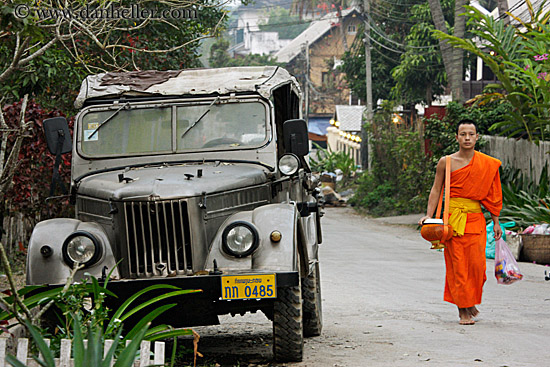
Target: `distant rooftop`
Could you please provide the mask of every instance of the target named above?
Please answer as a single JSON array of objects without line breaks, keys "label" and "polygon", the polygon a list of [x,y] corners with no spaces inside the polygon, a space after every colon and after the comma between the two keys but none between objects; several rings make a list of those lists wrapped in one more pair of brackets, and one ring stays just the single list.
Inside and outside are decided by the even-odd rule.
[{"label": "distant rooftop", "polygon": [[[337,12],[331,12],[324,16],[319,20],[312,22],[308,28],[295,38],[286,46],[277,52],[274,56],[279,62],[288,63],[301,53],[306,42],[311,45],[321,38],[332,28],[338,23]],[[360,14],[356,6],[342,11],[342,19],[354,12]]]},{"label": "distant rooftop", "polygon": [[339,129],[342,131],[348,131],[352,132],[357,131],[361,131],[362,121],[363,114],[365,110],[365,106],[349,105],[336,105],[335,119],[340,123]]}]

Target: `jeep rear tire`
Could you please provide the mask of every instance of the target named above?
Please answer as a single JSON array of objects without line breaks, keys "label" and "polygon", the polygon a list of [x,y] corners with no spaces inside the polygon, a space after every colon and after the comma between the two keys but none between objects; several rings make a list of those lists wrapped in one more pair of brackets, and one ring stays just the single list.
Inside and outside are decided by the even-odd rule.
[{"label": "jeep rear tire", "polygon": [[287,287],[278,289],[278,295],[277,299],[274,303],[273,314],[273,349],[274,359],[279,362],[298,362],[302,360],[303,356],[303,326],[301,284],[293,287]]},{"label": "jeep rear tire", "polygon": [[319,263],[317,262],[312,273],[302,280],[303,313],[304,333],[305,337],[319,336],[321,333],[323,324],[322,317],[322,303],[320,281],[320,276]]}]

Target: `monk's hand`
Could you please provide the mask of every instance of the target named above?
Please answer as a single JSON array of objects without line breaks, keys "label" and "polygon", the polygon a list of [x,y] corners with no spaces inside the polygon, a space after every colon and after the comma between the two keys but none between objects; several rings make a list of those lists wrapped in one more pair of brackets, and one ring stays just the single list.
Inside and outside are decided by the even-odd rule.
[{"label": "monk's hand", "polygon": [[503,232],[502,231],[502,227],[501,229],[500,224],[497,223],[494,227],[494,236],[495,240],[499,240],[502,236]]},{"label": "monk's hand", "polygon": [[419,225],[422,226],[424,221],[425,221],[425,220],[430,218],[430,216],[423,216],[418,222]]}]

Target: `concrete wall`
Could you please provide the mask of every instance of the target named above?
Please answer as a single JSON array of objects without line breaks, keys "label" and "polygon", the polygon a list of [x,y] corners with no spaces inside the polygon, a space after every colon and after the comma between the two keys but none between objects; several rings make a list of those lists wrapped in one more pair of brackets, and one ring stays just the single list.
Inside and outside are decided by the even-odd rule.
[{"label": "concrete wall", "polygon": [[504,165],[509,165],[522,170],[525,174],[529,175],[538,182],[541,173],[543,168],[546,163],[550,164],[550,142],[542,142],[538,145],[529,142],[523,139],[519,140],[504,138],[506,137],[488,136],[482,136],[488,142],[483,150],[483,152],[501,160]]}]

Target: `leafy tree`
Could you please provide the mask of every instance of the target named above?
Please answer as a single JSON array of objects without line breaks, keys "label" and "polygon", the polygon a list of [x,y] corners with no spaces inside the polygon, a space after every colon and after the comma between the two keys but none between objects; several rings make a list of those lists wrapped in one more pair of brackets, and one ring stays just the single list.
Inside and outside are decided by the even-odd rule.
[{"label": "leafy tree", "polygon": [[[79,0],[71,0],[63,4],[63,9],[56,0],[45,0],[38,2],[23,2],[8,0],[0,5],[0,93],[10,100],[18,100],[23,94],[31,92],[42,105],[70,110],[71,103],[78,91],[81,80],[86,74],[118,70],[177,69],[201,66],[198,60],[198,40],[217,35],[223,27],[226,14],[218,0],[178,0],[155,3],[145,0],[95,0],[83,3]],[[120,15],[108,17],[106,11],[120,11],[124,10],[140,9],[141,19],[126,19]],[[183,19],[185,13],[187,17],[196,14],[198,18]]]},{"label": "leafy tree", "polygon": [[[462,84],[464,65],[462,49],[454,48],[443,38],[439,38],[439,43],[442,59],[451,89],[453,100],[462,102],[463,96]],[[435,28],[441,33],[450,35],[462,39],[466,36],[466,23],[464,15],[466,8],[467,0],[454,0],[454,15],[453,28],[451,29],[447,23],[450,19],[446,21],[445,15],[442,4],[443,0],[428,0]]]},{"label": "leafy tree", "polygon": [[[32,123],[26,131],[24,143],[20,147],[18,158],[17,171],[13,178],[13,184],[5,190],[6,208],[12,211],[24,213],[27,217],[37,220],[50,218],[56,215],[60,209],[64,209],[66,214],[70,207],[55,201],[45,201],[49,194],[49,189],[55,160],[55,156],[48,152],[45,136],[43,132],[43,119],[64,115],[58,110],[51,111],[43,108],[32,99],[25,105],[20,101],[4,107],[3,113],[8,127],[12,128],[16,127],[17,121],[23,110],[23,120]],[[71,153],[63,154],[60,169],[60,174],[65,186],[69,182]],[[73,120],[71,119],[69,125],[72,131]],[[8,150],[12,145],[8,144]]]},{"label": "leafy tree", "polygon": [[309,24],[302,20],[296,15],[290,15],[290,11],[281,7],[277,7],[270,10],[267,16],[267,21],[260,22],[259,25],[260,30],[265,31],[278,32],[280,39],[294,39],[307,28]]},{"label": "leafy tree", "polygon": [[[424,2],[413,0],[414,4],[409,1],[396,0],[373,3],[371,14],[367,16],[371,29],[370,33],[373,82],[373,100],[392,99],[408,105],[423,101],[429,103],[435,95],[441,93],[446,80],[440,52],[437,47],[437,39],[430,34],[434,28],[429,7]],[[346,74],[346,78],[354,94],[365,97],[365,74],[364,45],[362,41],[364,34],[362,28],[356,41],[349,52],[345,54],[343,70]],[[443,8],[446,14],[451,14],[453,1],[445,0]]]},{"label": "leafy tree", "polygon": [[[401,55],[399,65],[392,70],[392,76],[395,82],[392,95],[395,99],[413,104],[423,102],[430,105],[435,95],[443,94],[443,87],[446,83],[447,78],[442,61],[441,54],[438,49],[437,40],[432,34],[434,29],[428,4],[415,4],[411,9],[410,21],[414,22],[404,40],[407,46],[406,51]],[[448,13],[452,6],[451,1],[444,1],[444,8]]]},{"label": "leafy tree", "polygon": [[495,124],[492,128],[510,137],[526,137],[532,141],[546,140],[550,138],[550,90],[547,85],[550,80],[550,62],[548,58],[548,43],[550,43],[550,28],[547,23],[550,18],[550,13],[544,13],[542,5],[536,12],[529,0],[528,5],[532,19],[526,22],[516,18],[522,28],[506,27],[504,22],[483,14],[473,7],[468,7],[469,22],[473,27],[472,31],[483,43],[479,44],[469,39],[463,39],[440,32],[436,32],[437,36],[458,48],[463,49],[482,58],[485,64],[489,66],[501,84],[487,86],[488,90],[478,101],[484,102],[490,100],[508,101],[512,107],[510,113],[505,116],[505,120]]},{"label": "leafy tree", "polygon": [[[345,74],[345,78],[353,94],[359,97],[360,99],[365,100],[366,92],[365,78],[366,72],[364,46],[363,40],[364,36],[364,29],[361,25],[358,34],[349,51],[344,53],[343,60],[343,64],[340,68]],[[376,51],[371,53],[372,64],[373,100],[376,101],[380,99],[388,99],[394,84],[391,78],[391,70],[399,64],[392,53],[382,48],[377,48],[376,43],[372,48]],[[372,35],[375,39],[377,35]]]}]

